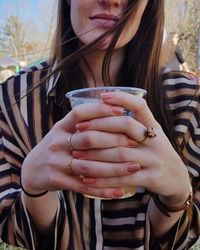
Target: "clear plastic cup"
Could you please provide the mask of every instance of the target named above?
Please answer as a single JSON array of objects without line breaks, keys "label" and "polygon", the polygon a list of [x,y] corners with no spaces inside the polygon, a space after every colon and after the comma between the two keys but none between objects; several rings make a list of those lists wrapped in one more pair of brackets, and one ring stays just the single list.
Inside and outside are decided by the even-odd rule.
[{"label": "clear plastic cup", "polygon": [[[93,103],[102,102],[100,95],[103,92],[108,92],[115,91],[124,92],[135,95],[139,95],[143,97],[147,94],[146,90],[140,88],[130,87],[112,86],[110,87],[105,87],[85,88],[79,89],[71,91],[65,94],[65,95],[70,101],[70,102],[72,109],[78,105],[80,105],[86,103]],[[133,186],[125,186],[124,188],[125,192],[124,196],[120,197],[121,198],[127,198],[133,196],[135,193],[135,187]],[[133,113],[128,110],[125,110],[124,115],[128,115],[133,116]],[[105,198],[93,196],[85,195],[86,196],[90,198],[99,199],[105,199]]]},{"label": "clear plastic cup", "polygon": [[65,94],[67,95],[64,95],[68,98],[69,98],[72,109],[73,108],[78,105],[90,102],[90,103],[94,103],[102,101],[101,100],[100,95],[102,92],[106,92],[119,91],[142,96],[142,97],[146,95],[146,90],[140,88],[130,87],[123,87],[113,86],[111,87],[102,87],[88,88],[84,88],[71,91]]}]

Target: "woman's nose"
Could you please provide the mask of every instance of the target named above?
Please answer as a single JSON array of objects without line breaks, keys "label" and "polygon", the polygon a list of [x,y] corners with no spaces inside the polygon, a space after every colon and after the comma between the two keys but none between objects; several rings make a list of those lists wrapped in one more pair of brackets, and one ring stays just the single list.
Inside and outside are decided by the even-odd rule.
[{"label": "woman's nose", "polygon": [[101,5],[104,6],[110,6],[119,7],[120,5],[124,0],[98,0]]}]

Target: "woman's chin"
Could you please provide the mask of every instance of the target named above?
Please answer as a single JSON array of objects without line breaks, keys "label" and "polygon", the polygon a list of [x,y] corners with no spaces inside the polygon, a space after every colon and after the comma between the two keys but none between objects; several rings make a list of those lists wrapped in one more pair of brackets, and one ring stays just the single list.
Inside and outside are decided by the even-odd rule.
[{"label": "woman's chin", "polygon": [[[110,43],[111,43],[112,38],[110,35],[109,37],[105,37],[105,38],[98,42],[98,44],[96,44],[95,49],[103,50],[107,49]],[[80,43],[83,45],[88,45],[97,39],[99,36],[94,37],[92,40],[90,36],[90,39],[85,38],[87,37],[83,38],[82,36]]]}]

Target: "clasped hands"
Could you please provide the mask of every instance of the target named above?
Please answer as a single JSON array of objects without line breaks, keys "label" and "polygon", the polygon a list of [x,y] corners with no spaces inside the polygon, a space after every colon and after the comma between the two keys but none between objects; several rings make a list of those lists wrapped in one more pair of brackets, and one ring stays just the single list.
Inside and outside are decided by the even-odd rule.
[{"label": "clasped hands", "polygon": [[[108,198],[119,198],[124,195],[124,186],[138,186],[143,187],[153,192],[181,203],[187,197],[190,184],[188,172],[184,164],[179,156],[173,148],[160,126],[154,118],[145,101],[142,97],[120,92],[105,92],[101,97],[104,103],[91,104],[89,103],[77,106],[61,120],[55,124],[49,132],[43,139],[29,154],[25,160],[22,169],[22,177],[26,188],[35,192],[45,190],[53,191],[58,190],[70,190],[93,196]],[[123,115],[125,109],[130,110],[134,115],[134,117]],[[35,176],[34,181],[30,179],[30,175]]]}]

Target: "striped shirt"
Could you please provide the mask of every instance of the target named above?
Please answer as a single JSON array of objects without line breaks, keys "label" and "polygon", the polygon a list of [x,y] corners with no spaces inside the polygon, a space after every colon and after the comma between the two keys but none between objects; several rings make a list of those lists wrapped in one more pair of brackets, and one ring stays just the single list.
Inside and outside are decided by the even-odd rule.
[{"label": "striped shirt", "polygon": [[[164,79],[163,82],[166,89],[170,107],[175,118],[175,124],[176,134],[182,148],[183,154],[187,160],[187,167],[191,176],[194,194],[194,202],[191,207],[183,212],[178,222],[161,238],[152,241],[151,232],[151,227],[148,215],[148,205],[152,195],[149,191],[138,187],[136,194],[130,198],[117,200],[96,200],[87,198],[71,191],[58,191],[59,205],[54,222],[55,230],[48,239],[38,233],[26,207],[21,194],[20,181],[21,166],[27,154],[38,144],[53,125],[51,115],[52,107],[49,103],[53,96],[52,90],[56,87],[57,77],[52,77],[48,83],[43,84],[27,95],[28,89],[37,86],[38,82],[46,75],[49,66],[45,63],[19,73],[0,86],[1,130],[0,141],[1,145],[0,162],[0,226],[1,238],[6,242],[29,249],[63,249],[63,240],[67,241],[67,249],[76,250],[128,250],[133,249],[137,250],[150,249],[189,249],[196,240],[200,234],[200,182],[199,178],[200,170],[200,104],[199,93],[193,80],[179,75]],[[66,236],[63,237],[64,227]]]}]

